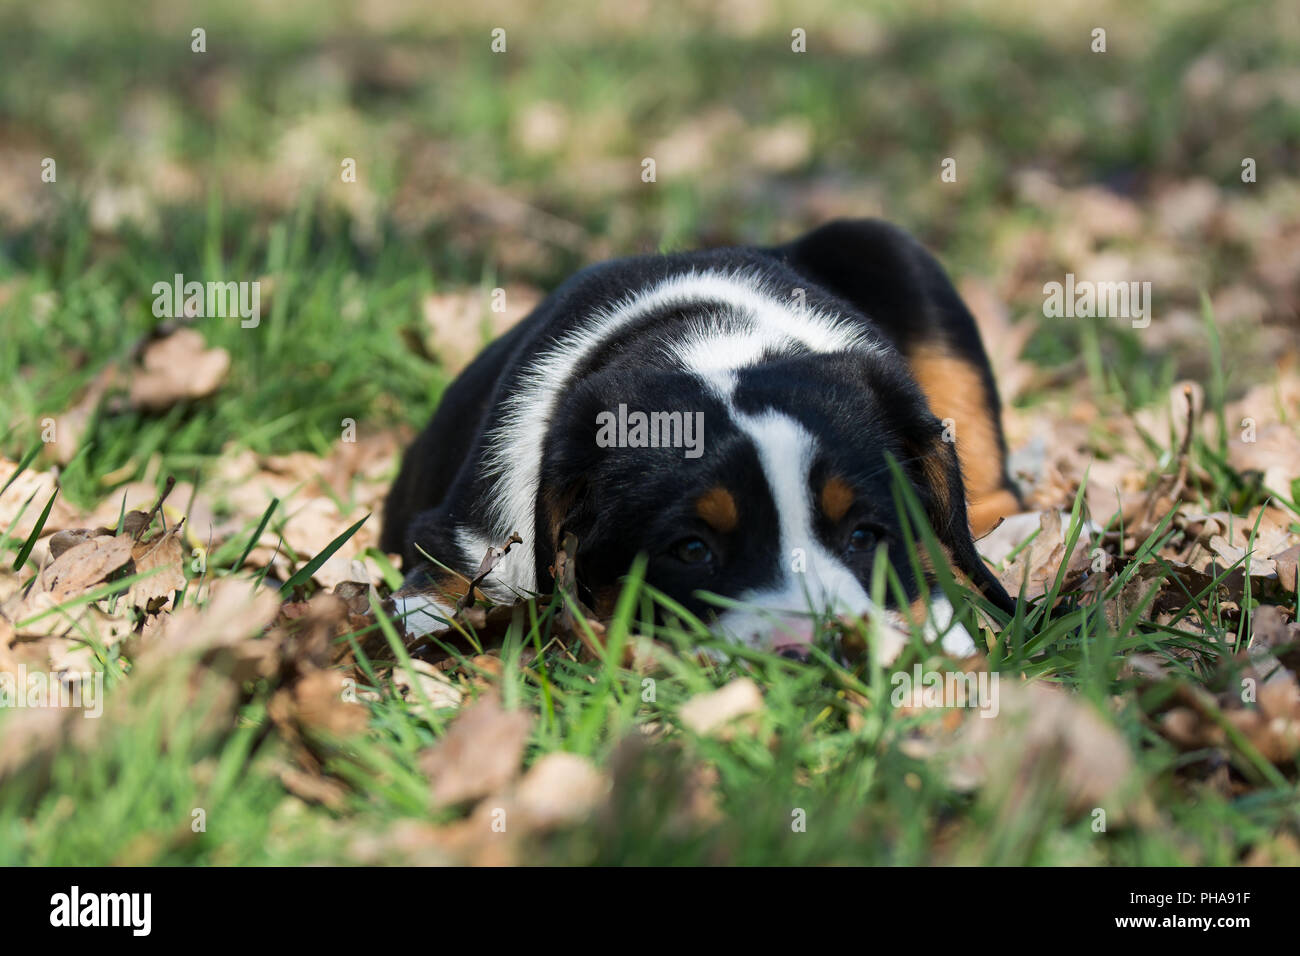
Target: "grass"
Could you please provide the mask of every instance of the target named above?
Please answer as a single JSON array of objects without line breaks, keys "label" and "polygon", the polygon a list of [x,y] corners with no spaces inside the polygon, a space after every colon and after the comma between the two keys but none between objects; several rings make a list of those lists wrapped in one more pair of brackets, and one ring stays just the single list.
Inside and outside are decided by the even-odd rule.
[{"label": "grass", "polygon": [[[746,651],[725,665],[691,655],[703,625],[690,620],[671,627],[636,620],[643,590],[635,569],[610,625],[606,659],[583,664],[554,651],[522,666],[523,649],[550,647],[558,598],[540,603],[534,620],[519,619],[503,637],[496,687],[507,704],[538,715],[528,746],[529,761],[552,751],[576,752],[616,774],[612,814],[596,823],[552,836],[529,852],[533,862],[645,863],[1072,864],[1234,864],[1258,841],[1296,822],[1295,787],[1240,737],[1227,749],[1232,766],[1256,785],[1236,801],[1188,781],[1181,771],[1199,756],[1177,752],[1150,725],[1172,683],[1224,680],[1234,629],[1196,594],[1185,610],[1202,621],[1199,632],[1150,625],[1139,604],[1115,627],[1097,605],[1053,610],[1051,598],[1022,606],[1011,620],[983,605],[1002,626],[988,660],[1003,681],[1029,677],[1067,687],[1110,721],[1137,757],[1137,779],[1160,810],[1140,826],[1118,826],[1099,836],[1088,818],[1065,813],[1062,796],[1040,780],[1013,822],[1005,819],[1006,786],[993,784],[975,797],[952,787],[941,760],[917,759],[907,742],[933,732],[937,716],[889,707],[886,670],[867,664],[848,670],[824,656],[809,666]],[[272,684],[245,688],[234,727],[196,707],[184,681],[114,679],[110,696],[129,695],[131,720],[102,728],[93,748],[69,746],[55,750],[44,775],[8,781],[0,797],[0,862],[297,863],[356,861],[352,840],[404,820],[429,821],[426,784],[417,755],[443,735],[454,713],[394,694],[381,661],[365,661],[373,700],[369,731],[360,739],[330,744],[327,767],[352,787],[344,806],[328,812],[286,796],[275,775],[286,757],[266,714]],[[681,724],[681,706],[694,696],[746,675],[764,687],[765,706],[755,723],[727,741],[696,735]],[[660,655],[652,702],[645,701],[646,676],[621,666],[621,646],[634,633],[649,635],[678,650]],[[1144,687],[1125,673],[1125,660],[1136,651],[1178,665],[1164,686]],[[716,777],[717,816],[698,820],[680,809],[704,767]],[[1163,521],[1106,589],[1111,598],[1144,566],[1159,563],[1156,545],[1169,533]],[[913,635],[913,645],[895,667],[945,666]],[[1082,529],[1081,494],[1068,527],[1071,539]],[[208,829],[196,834],[186,823],[201,810]],[[630,746],[653,726],[659,744]],[[391,660],[410,665],[394,633]],[[918,549],[938,547],[924,527]],[[791,830],[794,813],[808,821],[806,831]]]},{"label": "grass", "polygon": [[[1017,174],[1044,169],[1064,185],[1101,184],[1147,209],[1153,182],[1208,177],[1230,195],[1243,148],[1274,169],[1295,168],[1300,120],[1279,92],[1241,110],[1224,94],[1196,105],[1182,88],[1192,67],[1212,52],[1231,76],[1269,76],[1300,49],[1282,5],[1156,4],[1138,21],[1117,4],[1104,7],[1112,48],[1103,60],[1086,51],[1088,15],[1066,12],[1055,29],[975,4],[944,20],[885,3],[871,13],[883,40],[844,29],[852,4],[808,12],[775,4],[759,32],[675,28],[670,18],[624,29],[518,14],[509,59],[493,59],[474,15],[357,28],[342,7],[248,16],[221,3],[200,7],[211,51],[197,64],[184,30],[160,15],[124,18],[112,3],[55,24],[28,7],[0,13],[0,125],[22,157],[58,156],[59,189],[19,194],[37,213],[0,204],[0,456],[43,469],[42,421],[75,405],[101,368],[124,360],[155,325],[149,289],[174,274],[264,282],[261,327],[205,319],[203,337],[232,355],[230,379],[218,396],[151,414],[100,406],[60,478],[60,497],[88,510],[130,481],[208,475],[229,451],[328,453],[347,418],[375,430],[423,424],[452,376],[420,342],[426,295],[519,281],[545,288],[597,255],[782,238],[818,219],[817,190],[830,190],[837,208],[881,212],[917,230],[956,275],[996,275],[1012,267],[1007,248],[1035,230],[1065,233],[1069,212],[1038,207],[1015,191]],[[524,764],[558,751],[587,757],[614,781],[608,808],[583,825],[529,838],[519,858],[536,863],[1232,864],[1257,855],[1284,862],[1300,828],[1294,781],[1236,732],[1219,748],[1177,749],[1158,724],[1179,694],[1228,689],[1242,677],[1232,647],[1260,595],[1244,595],[1244,615],[1213,588],[1187,589],[1161,552],[1175,531],[1166,519],[1145,531],[1091,603],[1062,592],[1065,570],[1009,620],[985,605],[990,665],[1007,687],[1031,680],[1063,688],[1122,739],[1148,811],[1112,812],[1105,832],[1063,792],[1053,752],[975,790],[957,786],[942,748],[944,714],[891,706],[891,672],[869,660],[847,668],[824,654],[807,666],[747,651],[722,664],[688,651],[718,641],[681,613],[675,627],[645,622],[643,609],[663,599],[633,574],[608,631],[608,652],[585,662],[558,623],[562,597],[542,596],[497,637],[499,670],[462,651],[460,668],[533,717]],[[464,810],[431,810],[419,755],[446,735],[456,712],[396,692],[390,670],[408,657],[384,615],[353,635],[368,726],[359,737],[311,742],[329,776],[346,784],[338,802],[300,800],[281,779],[297,753],[275,723],[276,679],[232,683],[184,654],[155,673],[137,667],[117,641],[83,630],[107,686],[108,716],[36,755],[22,775],[0,773],[0,863],[291,864],[404,860],[399,825],[450,827]],[[1211,237],[1167,248],[1195,265],[1195,280],[1165,286],[1159,309],[1199,312],[1205,332],[1178,349],[1119,325],[1043,323],[1038,272],[1006,293],[1015,320],[1038,323],[1025,354],[1038,368],[1074,368],[1067,383],[1022,395],[1021,408],[1047,415],[1083,397],[1114,416],[1152,407],[1187,373],[1203,379],[1214,415],[1260,376],[1263,330],[1219,327],[1209,294],[1242,275],[1251,256],[1240,239]],[[1191,445],[1203,507],[1245,513],[1270,491],[1296,513],[1291,489],[1267,489],[1228,466],[1224,429]],[[213,548],[204,576],[192,571],[181,605],[203,606],[214,577],[276,587],[243,566],[264,530],[283,531],[287,503],[269,494],[259,518]],[[687,701],[744,676],[763,688],[763,709],[725,738],[694,733],[681,716]],[[686,174],[665,168],[655,189],[638,182],[638,161],[697,122],[709,159]],[[785,168],[760,168],[743,133],[793,119],[809,124],[808,151]],[[1183,590],[1184,606],[1162,622],[1123,596],[1145,574]],[[560,104],[568,126],[551,147],[521,142],[522,118],[540,104]],[[0,562],[27,584],[36,537],[0,528]],[[621,645],[647,633],[667,645],[651,675],[622,666]],[[105,183],[146,193],[142,210],[104,221]],[[1244,209],[1294,209],[1294,193],[1264,182]],[[483,222],[482,182],[528,207]],[[339,190],[337,156],[358,156],[365,200]],[[1172,435],[1147,434],[1153,474],[1177,461]],[[897,669],[952,667],[914,638]],[[952,580],[944,582],[973,634],[981,601]],[[815,56],[787,54],[790,17],[807,24]],[[550,215],[589,238],[578,243],[537,239]],[[936,188],[939,161],[957,155],[959,189]],[[1168,669],[1158,681],[1134,672],[1133,655],[1149,655]],[[1141,252],[1150,234],[1103,241],[1106,251]],[[1087,517],[1081,488],[1066,527],[1072,544]],[[935,551],[929,531],[918,523],[914,555]],[[91,594],[110,599],[131,585],[127,578]],[[1049,247],[1040,273],[1069,265]],[[0,714],[2,736],[23,714]],[[893,587],[882,566],[876,594]]]}]

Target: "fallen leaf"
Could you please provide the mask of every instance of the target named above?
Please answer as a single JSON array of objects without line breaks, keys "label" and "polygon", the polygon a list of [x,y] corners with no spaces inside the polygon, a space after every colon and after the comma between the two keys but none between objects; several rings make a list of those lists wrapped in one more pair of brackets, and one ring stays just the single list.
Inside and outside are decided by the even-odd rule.
[{"label": "fallen leaf", "polygon": [[762,694],[756,683],[750,678],[739,678],[717,690],[695,696],[682,706],[679,713],[683,724],[697,734],[708,735],[717,731],[736,718],[759,712],[763,705]]},{"label": "fallen leaf", "polygon": [[130,384],[129,399],[132,407],[148,411],[162,411],[182,401],[206,397],[216,392],[225,380],[231,364],[229,353],[223,348],[207,348],[203,336],[193,329],[182,328],[163,338],[149,343],[144,349],[141,368],[135,371]]},{"label": "fallen leaf", "polygon": [[126,565],[131,559],[133,541],[129,535],[123,534],[110,537],[102,536],[89,539],[69,549],[57,558],[41,572],[36,586],[58,604],[84,593],[104,581],[108,575]]},{"label": "fallen leaf", "polygon": [[432,802],[435,807],[450,806],[486,796],[503,788],[518,773],[533,719],[523,711],[504,711],[495,696],[485,696],[466,709],[451,726],[443,739],[420,756],[420,767],[430,779]]},{"label": "fallen leaf", "polygon": [[285,765],[280,771],[279,778],[283,786],[291,793],[303,800],[320,804],[332,810],[338,811],[344,809],[347,790],[338,780]]},{"label": "fallen leaf", "polygon": [[246,582],[231,578],[212,583],[206,603],[201,607],[190,604],[166,616],[166,625],[155,643],[148,645],[146,656],[162,658],[185,652],[205,653],[237,644],[262,631],[275,619],[281,605],[275,592],[264,589],[253,591]]},{"label": "fallen leaf", "polygon": [[364,731],[369,721],[369,712],[365,706],[345,696],[350,685],[342,672],[331,670],[310,671],[294,684],[292,691],[295,718],[305,729],[322,731],[340,738],[356,735]]},{"label": "fallen leaf", "polygon": [[[541,298],[537,290],[523,284],[503,287],[499,296],[495,290],[474,289],[428,295],[424,300],[423,309],[429,351],[440,360],[442,366],[450,375],[464,368],[479,353],[486,342],[499,337],[530,313]],[[495,307],[498,300],[502,307]]]},{"label": "fallen leaf", "polygon": [[131,551],[135,573],[156,572],[132,584],[129,590],[129,599],[134,606],[153,612],[172,604],[174,592],[185,589],[186,581],[183,571],[184,553],[181,537],[183,525],[176,525],[149,540],[137,542]]},{"label": "fallen leaf", "polygon": [[1032,788],[1047,780],[1077,813],[1103,806],[1113,820],[1123,819],[1132,803],[1126,790],[1135,764],[1126,742],[1116,729],[1088,703],[1067,692],[1039,683],[1024,685],[1003,681],[998,684],[998,709],[995,716],[968,716],[948,749],[950,780],[961,790],[992,784],[1027,799]]},{"label": "fallen leaf", "polygon": [[578,823],[585,819],[608,793],[610,783],[587,758],[572,753],[556,752],[541,757],[529,770],[518,784],[515,794],[518,805],[530,827],[542,829]]},{"label": "fallen leaf", "polygon": [[[18,464],[0,458],[0,487],[4,487],[12,478],[12,483],[0,493],[0,529],[7,531],[15,538],[25,540],[32,532],[46,504],[57,487],[57,480],[53,474],[28,468],[14,478]],[[61,494],[55,500],[43,530],[45,534],[73,527],[78,515]]]},{"label": "fallen leaf", "polygon": [[1273,563],[1277,573],[1279,585],[1287,592],[1293,594],[1297,593],[1297,565],[1300,560],[1300,545],[1293,545],[1273,555],[1269,558]]},{"label": "fallen leaf", "polygon": [[442,673],[425,661],[413,660],[410,669],[394,666],[392,674],[393,683],[398,692],[417,714],[422,715],[425,699],[434,710],[459,707],[463,698],[463,691]]}]

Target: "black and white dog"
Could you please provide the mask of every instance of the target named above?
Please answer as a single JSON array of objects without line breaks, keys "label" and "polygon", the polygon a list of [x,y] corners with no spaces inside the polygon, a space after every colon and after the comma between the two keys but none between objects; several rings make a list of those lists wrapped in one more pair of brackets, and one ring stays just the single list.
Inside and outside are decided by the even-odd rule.
[{"label": "black and white dog", "polygon": [[[933,582],[914,580],[894,504],[886,452],[901,463],[954,567],[996,605],[1010,611],[1013,602],[980,560],[972,539],[1019,506],[1006,470],[997,391],[975,323],[936,260],[906,233],[880,221],[835,221],[787,245],[623,259],[589,267],[568,280],[510,332],[490,345],[448,389],[431,422],[409,450],[387,502],[382,547],[402,555],[408,577],[396,600],[411,633],[441,629],[487,553],[516,532],[521,538],[478,589],[498,603],[552,589],[551,567],[566,532],[577,536],[576,577],[582,595],[598,614],[610,611],[623,576],[639,553],[648,556],[648,582],[744,645],[803,657],[813,633],[811,612],[862,614],[875,610],[867,594],[877,547],[882,542],[915,610],[927,606],[935,633],[947,628],[952,607],[927,600]],[[970,650],[970,636],[958,624],[943,639],[950,651]],[[727,596],[745,605],[716,614],[701,592]]]}]

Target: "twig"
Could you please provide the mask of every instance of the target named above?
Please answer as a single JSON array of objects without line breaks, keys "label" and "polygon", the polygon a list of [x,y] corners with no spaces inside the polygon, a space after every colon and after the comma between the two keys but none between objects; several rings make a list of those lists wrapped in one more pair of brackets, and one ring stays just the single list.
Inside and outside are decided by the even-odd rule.
[{"label": "twig", "polygon": [[175,486],[175,476],[169,475],[166,480],[165,486],[159,498],[147,515],[144,521],[133,536],[133,541],[138,541],[145,530],[149,528],[154,518],[160,511],[164,502]]},{"label": "twig", "polygon": [[470,581],[467,591],[456,600],[456,611],[462,611],[474,602],[473,593],[483,581],[495,568],[500,561],[509,551],[513,544],[522,544],[522,539],[517,533],[513,531],[502,548],[489,547],[474,578]]}]

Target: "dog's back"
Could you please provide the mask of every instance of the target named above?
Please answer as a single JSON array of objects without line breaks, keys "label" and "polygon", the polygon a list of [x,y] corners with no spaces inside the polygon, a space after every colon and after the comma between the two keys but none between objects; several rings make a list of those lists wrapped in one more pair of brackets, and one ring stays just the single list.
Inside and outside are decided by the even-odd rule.
[{"label": "dog's back", "polygon": [[[930,439],[935,418],[952,420],[962,477],[943,521],[961,514],[957,558],[984,585],[966,521],[980,531],[1017,504],[1006,470],[996,388],[973,320],[937,262],[907,234],[882,222],[834,222],[795,242],[772,248],[739,248],[620,260],[589,267],[566,282],[507,335],[490,345],[447,391],[430,425],[411,448],[388,500],[382,544],[440,589],[461,593],[487,548],[518,532],[524,540],[484,589],[496,599],[549,587],[548,570],[565,517],[578,508],[591,521],[616,522],[596,502],[575,500],[595,491],[584,475],[625,466],[628,474],[609,471],[604,496],[619,496],[629,527],[647,519],[635,509],[663,506],[650,499],[638,503],[634,474],[657,475],[669,460],[650,450],[614,464],[595,431],[602,415],[646,405],[664,415],[698,413],[724,448],[729,431],[743,432],[763,402],[792,416],[824,446],[869,444],[868,434],[902,452]],[[676,479],[691,496],[699,491],[684,474]],[[853,471],[856,461],[840,461],[838,471]],[[749,434],[761,457],[763,443]],[[430,556],[446,569],[426,565]]]}]

